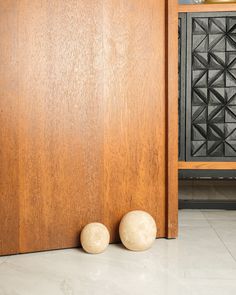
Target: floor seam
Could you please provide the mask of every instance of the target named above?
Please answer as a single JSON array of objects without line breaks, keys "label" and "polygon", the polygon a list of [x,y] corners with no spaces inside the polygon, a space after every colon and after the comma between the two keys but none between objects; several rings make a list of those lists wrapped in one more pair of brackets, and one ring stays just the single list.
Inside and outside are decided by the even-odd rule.
[{"label": "floor seam", "polygon": [[233,259],[236,264],[236,259],[230,250],[227,246],[224,241],[220,236],[216,230],[212,225],[209,220],[204,214],[204,211],[203,214],[205,217],[208,223],[215,233],[219,239],[222,243],[225,248]]}]

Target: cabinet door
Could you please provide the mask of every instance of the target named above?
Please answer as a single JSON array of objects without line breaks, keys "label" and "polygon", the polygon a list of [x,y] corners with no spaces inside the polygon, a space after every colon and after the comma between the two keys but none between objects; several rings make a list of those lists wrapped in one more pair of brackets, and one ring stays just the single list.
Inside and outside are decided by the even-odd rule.
[{"label": "cabinet door", "polygon": [[52,0],[36,1],[18,0],[0,0],[1,32],[0,48],[1,52],[0,81],[1,132],[0,175],[0,219],[0,254],[5,254],[71,247],[79,246],[79,233],[86,223],[96,221],[106,223],[111,233],[111,241],[118,241],[118,225],[123,214],[132,209],[142,209],[152,214],[158,224],[158,237],[167,236],[166,143],[166,92],[165,37],[166,9],[165,0],[130,0],[126,1],[110,0],[70,0],[64,1]]},{"label": "cabinet door", "polygon": [[236,158],[236,41],[235,37],[236,29],[236,13],[230,13],[190,13],[187,17],[188,34],[187,55],[188,56],[187,65],[187,160],[196,161],[234,161]]}]

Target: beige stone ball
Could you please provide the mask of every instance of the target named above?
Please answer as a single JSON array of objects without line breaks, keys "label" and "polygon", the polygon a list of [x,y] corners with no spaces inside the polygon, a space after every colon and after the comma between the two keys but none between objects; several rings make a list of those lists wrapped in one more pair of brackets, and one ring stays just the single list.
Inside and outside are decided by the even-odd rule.
[{"label": "beige stone ball", "polygon": [[110,235],[108,230],[106,226],[100,223],[88,223],[83,229],[81,233],[80,238],[81,244],[83,248],[87,253],[94,254],[102,253],[107,247],[109,243],[110,239]]},{"label": "beige stone ball", "polygon": [[119,230],[120,238],[124,246],[128,249],[134,251],[143,251],[149,249],[152,245],[156,238],[157,230],[155,221],[152,216],[148,213],[144,211],[139,210],[135,210],[128,213],[123,217],[120,223]]}]

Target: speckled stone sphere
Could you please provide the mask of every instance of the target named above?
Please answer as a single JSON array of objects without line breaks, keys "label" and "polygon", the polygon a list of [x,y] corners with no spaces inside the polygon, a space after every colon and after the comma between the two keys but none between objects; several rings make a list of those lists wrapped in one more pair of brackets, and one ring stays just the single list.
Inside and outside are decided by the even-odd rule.
[{"label": "speckled stone sphere", "polygon": [[152,245],[156,237],[157,229],[155,221],[152,216],[148,213],[144,211],[136,210],[137,211],[132,211],[126,214],[122,219],[120,223],[119,230],[120,238],[124,246],[128,249],[134,251],[143,251],[149,249]]},{"label": "speckled stone sphere", "polygon": [[82,231],[80,237],[81,244],[84,250],[88,253],[93,254],[97,254],[103,252],[107,247],[109,243],[110,239],[110,235],[108,230],[105,225],[104,225],[100,223],[90,223],[85,226]]}]

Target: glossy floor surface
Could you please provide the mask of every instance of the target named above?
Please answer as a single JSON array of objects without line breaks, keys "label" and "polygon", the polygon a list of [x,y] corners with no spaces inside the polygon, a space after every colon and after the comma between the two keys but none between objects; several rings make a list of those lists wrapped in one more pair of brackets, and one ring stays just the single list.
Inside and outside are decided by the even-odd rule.
[{"label": "glossy floor surface", "polygon": [[179,180],[179,200],[215,200],[232,201],[236,201],[236,180],[203,180],[190,179],[186,180]]},{"label": "glossy floor surface", "polygon": [[202,295],[236,295],[236,211],[215,211],[185,210],[179,212],[180,218],[180,227],[179,238],[175,240],[169,240],[161,239],[156,241],[152,249],[148,251],[136,253],[125,250],[121,245],[110,245],[105,253],[98,255],[89,255],[78,249],[64,250],[4,257],[0,257],[0,295],[40,295],[45,294],[54,295],[119,295],[155,295],[176,295],[180,294],[187,295],[195,294]]}]

